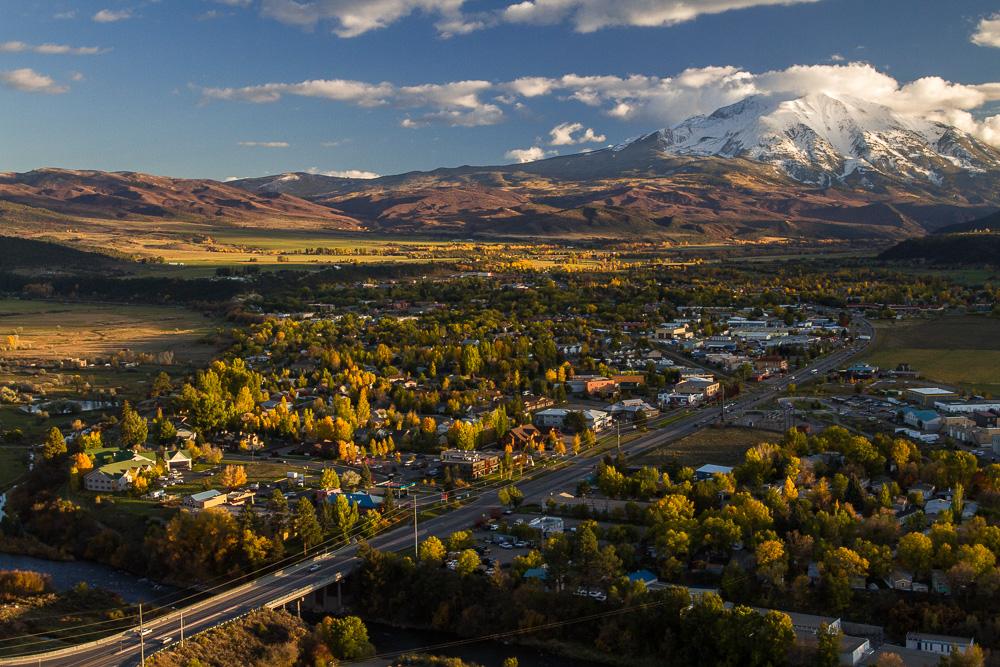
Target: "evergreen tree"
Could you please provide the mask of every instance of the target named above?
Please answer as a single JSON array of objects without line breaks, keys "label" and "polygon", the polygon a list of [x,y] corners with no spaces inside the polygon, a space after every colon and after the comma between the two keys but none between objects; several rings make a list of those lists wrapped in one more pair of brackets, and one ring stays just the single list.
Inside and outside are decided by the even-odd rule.
[{"label": "evergreen tree", "polygon": [[311,502],[305,498],[300,498],[296,505],[295,516],[295,531],[302,541],[304,550],[318,543],[322,537],[322,532],[318,522],[315,509]]},{"label": "evergreen tree", "polygon": [[122,449],[134,449],[146,442],[148,435],[148,426],[146,420],[133,410],[127,401],[123,405],[122,417],[119,428],[119,444]]}]

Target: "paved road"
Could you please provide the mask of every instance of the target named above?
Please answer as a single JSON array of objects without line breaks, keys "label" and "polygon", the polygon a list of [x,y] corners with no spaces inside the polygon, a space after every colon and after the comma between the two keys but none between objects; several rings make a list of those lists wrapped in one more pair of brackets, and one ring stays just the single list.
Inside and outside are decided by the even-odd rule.
[{"label": "paved road", "polygon": [[[355,546],[333,555],[310,560],[183,609],[183,616],[176,614],[153,621],[146,626],[151,632],[141,639],[133,634],[105,639],[94,646],[79,647],[67,654],[0,660],[0,665],[14,667],[123,667],[139,664],[141,651],[148,657],[150,653],[180,640],[182,622],[184,637],[189,637],[337,574],[345,574],[354,567]],[[727,411],[745,410],[771,398],[789,384],[804,381],[837,367],[874,340],[875,330],[867,321],[856,318],[862,333],[872,338],[820,360],[808,367],[786,375],[763,390],[749,393],[728,404]],[[597,454],[569,459],[566,467],[517,483],[526,500],[544,501],[553,490],[574,486],[604,455]],[[423,522],[418,529],[418,539],[422,540],[431,535],[443,537],[467,528],[479,517],[498,505],[496,490],[487,490],[472,502],[438,518]],[[665,428],[652,431],[628,443],[628,450],[635,455],[694,432],[719,417],[718,407],[712,406]],[[398,550],[413,544],[414,533],[412,523],[369,541],[377,549]]]}]

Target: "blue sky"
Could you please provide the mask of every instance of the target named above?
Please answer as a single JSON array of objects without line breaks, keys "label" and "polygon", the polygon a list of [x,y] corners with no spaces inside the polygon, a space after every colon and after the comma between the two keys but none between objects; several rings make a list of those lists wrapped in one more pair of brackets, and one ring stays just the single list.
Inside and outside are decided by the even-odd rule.
[{"label": "blue sky", "polygon": [[139,171],[170,176],[223,179],[299,171],[338,174],[389,174],[470,164],[494,165],[601,148],[755,94],[787,99],[815,92],[863,97],[905,113],[945,121],[1000,146],[1000,1],[949,0],[415,0],[0,0],[0,171],[24,171],[44,167]]}]

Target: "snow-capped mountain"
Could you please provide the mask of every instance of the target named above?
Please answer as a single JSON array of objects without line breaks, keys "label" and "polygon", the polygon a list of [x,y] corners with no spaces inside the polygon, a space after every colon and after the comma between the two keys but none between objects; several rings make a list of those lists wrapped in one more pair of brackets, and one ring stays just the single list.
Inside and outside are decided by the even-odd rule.
[{"label": "snow-capped mountain", "polygon": [[778,167],[795,180],[806,184],[823,186],[845,184],[871,187],[875,177],[928,182],[938,186],[949,173],[1000,171],[1000,151],[951,126],[898,113],[885,106],[851,97],[814,94],[789,101],[773,102],[754,96],[717,110],[709,115],[694,116],[663,130],[640,138],[639,142],[655,137],[662,151],[667,155],[750,159]]}]

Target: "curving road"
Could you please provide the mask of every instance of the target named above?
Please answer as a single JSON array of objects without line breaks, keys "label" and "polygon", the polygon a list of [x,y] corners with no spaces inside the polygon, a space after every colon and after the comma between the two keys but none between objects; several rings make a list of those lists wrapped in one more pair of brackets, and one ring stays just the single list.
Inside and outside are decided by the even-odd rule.
[{"label": "curving road", "polygon": [[[353,569],[356,548],[352,546],[334,555],[319,556],[216,596],[146,624],[149,633],[141,638],[132,632],[107,638],[94,643],[22,658],[0,660],[0,666],[19,667],[105,667],[138,665],[142,657],[180,640],[182,635],[188,637],[284,598],[297,597],[296,592],[319,585]],[[726,406],[728,411],[745,410],[770,399],[789,384],[805,381],[837,367],[859,353],[875,339],[875,329],[866,319],[855,318],[860,334],[871,337],[818,360],[812,365],[788,374],[757,391],[743,395]],[[603,453],[569,458],[567,466],[517,483],[526,500],[545,501],[555,489],[574,488],[578,481],[598,463]],[[496,490],[486,490],[477,499],[443,516],[423,522],[418,529],[418,538],[422,540],[431,535],[443,537],[467,528],[479,517],[498,505]],[[664,428],[647,433],[627,443],[629,452],[636,455],[689,434],[720,418],[717,406],[710,406]],[[368,542],[376,549],[398,550],[413,545],[413,524],[390,531]]]}]

